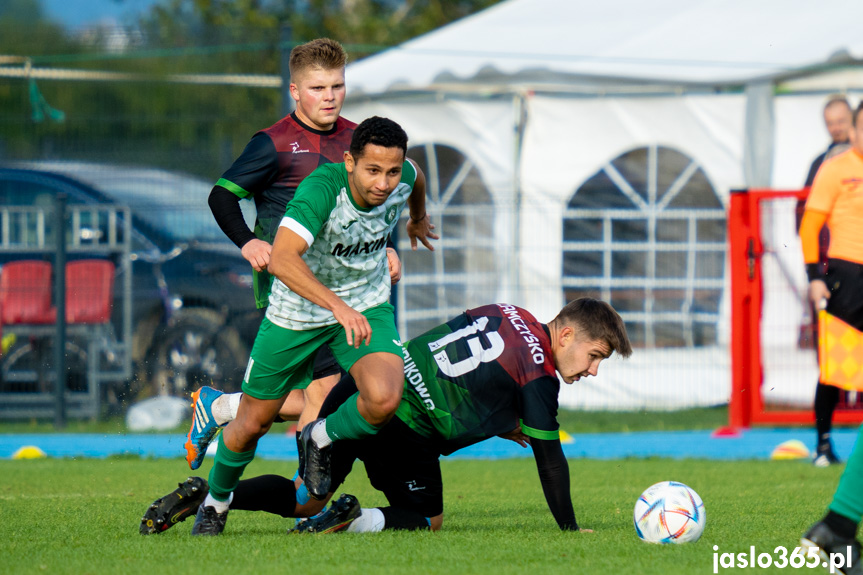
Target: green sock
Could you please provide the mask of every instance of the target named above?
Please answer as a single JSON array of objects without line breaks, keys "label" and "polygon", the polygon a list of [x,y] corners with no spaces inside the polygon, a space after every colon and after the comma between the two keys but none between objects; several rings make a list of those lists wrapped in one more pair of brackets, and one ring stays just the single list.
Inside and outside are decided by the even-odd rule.
[{"label": "green sock", "polygon": [[209,491],[213,498],[220,501],[227,501],[231,494],[237,486],[246,466],[254,459],[255,449],[239,453],[231,451],[224,445],[222,434],[219,434],[218,445],[214,463],[209,476]]},{"label": "green sock", "polygon": [[832,502],[829,509],[860,524],[863,513],[863,425],[861,425],[855,445],[847,462]]},{"label": "green sock", "polygon": [[368,436],[377,434],[380,428],[376,427],[365,420],[358,410],[357,401],[360,393],[357,393],[352,396],[333,413],[326,418],[326,431],[331,440],[350,439],[360,439]]}]

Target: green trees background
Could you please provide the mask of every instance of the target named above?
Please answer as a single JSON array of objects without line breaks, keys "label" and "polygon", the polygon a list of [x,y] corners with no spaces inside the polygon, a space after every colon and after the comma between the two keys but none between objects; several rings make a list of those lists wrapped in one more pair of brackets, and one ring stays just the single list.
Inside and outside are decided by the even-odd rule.
[{"label": "green trees background", "polygon": [[[61,159],[155,166],[186,171],[212,179],[224,170],[256,131],[270,125],[283,115],[282,91],[274,87],[227,86],[210,83],[189,84],[171,80],[178,75],[227,74],[269,76],[281,74],[281,53],[298,43],[324,35],[338,40],[348,49],[351,63],[492,5],[496,0],[161,0],[134,25],[123,29],[68,30],[46,19],[38,0],[5,0],[0,3],[0,68],[18,71],[18,78],[0,74],[0,160]],[[21,78],[28,62],[36,69],[60,69],[74,72],[93,71],[127,74],[125,80]],[[51,109],[64,112],[62,122],[51,118]]]}]

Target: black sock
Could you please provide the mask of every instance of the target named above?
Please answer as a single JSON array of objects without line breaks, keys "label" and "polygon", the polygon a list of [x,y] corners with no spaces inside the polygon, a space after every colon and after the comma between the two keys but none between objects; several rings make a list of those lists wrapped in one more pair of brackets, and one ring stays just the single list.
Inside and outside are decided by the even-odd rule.
[{"label": "black sock", "polygon": [[230,506],[232,510],[264,511],[285,517],[294,517],[296,505],[296,490],[293,481],[285,477],[277,475],[265,475],[247,479],[241,480],[234,492],[234,496]]},{"label": "black sock", "polygon": [[825,443],[829,445],[829,435],[831,431],[833,414],[839,398],[839,388],[819,382],[816,388],[814,404],[814,409],[816,421],[816,429],[818,437],[818,445],[820,449]]},{"label": "black sock", "polygon": [[384,530],[414,530],[429,529],[429,522],[422,514],[408,510],[392,507],[379,508],[383,514],[385,519]]},{"label": "black sock", "polygon": [[844,539],[855,539],[858,526],[854,521],[833,511],[829,511],[822,521],[838,536]]}]

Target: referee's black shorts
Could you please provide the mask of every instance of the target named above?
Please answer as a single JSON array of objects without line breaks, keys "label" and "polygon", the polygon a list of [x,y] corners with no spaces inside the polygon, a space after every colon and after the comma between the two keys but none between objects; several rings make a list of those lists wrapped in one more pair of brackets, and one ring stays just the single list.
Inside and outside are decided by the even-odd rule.
[{"label": "referee's black shorts", "polygon": [[825,281],[831,293],[830,298],[827,302],[827,312],[844,321],[856,329],[863,330],[863,265],[842,259],[830,258],[828,262]]}]

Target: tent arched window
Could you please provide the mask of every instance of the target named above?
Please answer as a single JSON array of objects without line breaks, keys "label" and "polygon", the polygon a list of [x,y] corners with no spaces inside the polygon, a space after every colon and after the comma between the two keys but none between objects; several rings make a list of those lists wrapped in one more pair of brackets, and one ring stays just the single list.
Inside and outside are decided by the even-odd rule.
[{"label": "tent arched window", "polygon": [[567,301],[582,296],[598,297],[610,302],[622,316],[634,345],[641,347],[689,347],[716,343],[724,272],[726,227],[725,210],[703,170],[690,158],[676,150],[654,145],[629,151],[608,163],[579,187],[568,203],[563,220],[563,287]]},{"label": "tent arched window", "polygon": [[417,251],[411,251],[409,241],[404,231],[409,210],[404,211],[398,227],[398,245],[403,264],[403,276],[395,290],[397,300],[399,333],[405,340],[414,337],[471,307],[489,303],[496,291],[497,277],[494,230],[494,208],[491,195],[474,163],[461,151],[446,145],[428,143],[408,149],[408,156],[418,164],[426,176],[427,208],[441,240],[433,241],[434,253],[420,245]]}]

